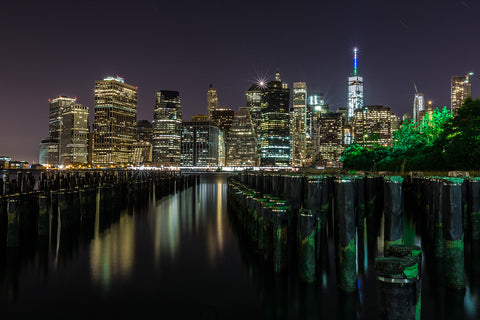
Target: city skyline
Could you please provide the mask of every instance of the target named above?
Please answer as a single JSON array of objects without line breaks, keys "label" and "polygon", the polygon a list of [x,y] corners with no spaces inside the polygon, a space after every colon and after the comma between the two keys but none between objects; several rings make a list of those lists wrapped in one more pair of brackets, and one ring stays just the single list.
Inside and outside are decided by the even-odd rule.
[{"label": "city skyline", "polygon": [[[365,105],[384,105],[397,115],[413,112],[414,82],[427,101],[432,100],[435,106],[450,106],[450,81],[452,76],[478,72],[477,46],[468,37],[456,36],[456,45],[452,48],[442,41],[445,35],[469,34],[461,30],[477,30],[480,23],[475,17],[480,5],[471,1],[462,1],[390,4],[374,1],[353,7],[354,2],[324,3],[297,2],[294,7],[278,1],[273,8],[268,2],[233,4],[213,3],[200,5],[185,1],[163,6],[141,1],[133,5],[126,2],[100,2],[94,7],[92,2],[87,1],[80,5],[70,5],[57,1],[42,4],[25,2],[2,4],[0,9],[0,38],[9,50],[0,51],[0,59],[5,63],[0,77],[2,105],[0,153],[16,160],[38,161],[39,141],[48,134],[48,99],[59,96],[78,97],[78,103],[94,110],[94,82],[109,76],[119,75],[138,88],[137,120],[152,120],[155,103],[155,95],[158,90],[175,90],[181,93],[183,120],[190,120],[193,115],[207,112],[205,97],[211,83],[218,91],[218,107],[237,109],[246,105],[245,94],[251,84],[260,79],[271,80],[278,67],[284,81],[293,89],[293,82],[306,82],[310,93],[323,94],[333,113],[339,107],[346,107],[347,78],[351,71],[351,49],[359,47],[359,70],[364,79]],[[304,28],[304,32],[297,37],[305,43],[305,49],[299,53],[297,47],[280,52],[273,44],[277,42],[288,44],[296,30]],[[122,26],[126,33],[103,35],[95,26]],[[159,46],[151,40],[158,35],[169,41],[173,51],[157,52]],[[476,75],[472,75],[472,97],[479,97]],[[134,37],[132,43],[119,41],[123,36]],[[271,34],[270,41],[264,41],[262,34]],[[174,21],[179,23],[174,29],[168,25]],[[205,50],[211,37],[211,50]],[[297,18],[299,11],[304,12],[302,19]],[[44,19],[53,14],[57,19]],[[78,19],[87,22],[75,25]],[[92,110],[89,124],[93,124]],[[279,32],[272,33],[274,25]]]}]

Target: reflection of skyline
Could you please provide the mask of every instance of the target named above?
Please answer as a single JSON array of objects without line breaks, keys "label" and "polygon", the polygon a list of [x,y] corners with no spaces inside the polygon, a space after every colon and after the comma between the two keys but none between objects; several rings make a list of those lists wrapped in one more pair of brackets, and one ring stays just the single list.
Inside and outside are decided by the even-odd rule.
[{"label": "reflection of skyline", "polygon": [[162,253],[165,254],[169,254],[170,258],[174,261],[180,242],[180,219],[180,198],[178,193],[176,194],[160,200],[156,205],[153,218],[154,228],[154,256],[155,266],[158,266],[160,262]]},{"label": "reflection of skyline", "polygon": [[[90,261],[91,275],[93,282],[101,284],[107,290],[114,280],[124,280],[128,278],[132,272],[135,254],[135,223],[133,215],[123,214],[120,217],[118,222],[112,225],[104,233],[99,233],[99,228],[95,225],[95,234],[90,247]],[[98,218],[95,222],[98,223]]]},{"label": "reflection of skyline", "polygon": [[226,187],[220,180],[215,183],[207,186],[212,189],[206,193],[212,195],[216,194],[216,199],[213,200],[216,202],[216,211],[214,219],[208,219],[209,222],[207,226],[207,248],[208,259],[211,266],[215,265],[217,257],[222,257],[223,251],[225,244],[225,240],[223,220],[224,208],[227,208],[225,203],[226,199],[225,195],[226,191]]}]

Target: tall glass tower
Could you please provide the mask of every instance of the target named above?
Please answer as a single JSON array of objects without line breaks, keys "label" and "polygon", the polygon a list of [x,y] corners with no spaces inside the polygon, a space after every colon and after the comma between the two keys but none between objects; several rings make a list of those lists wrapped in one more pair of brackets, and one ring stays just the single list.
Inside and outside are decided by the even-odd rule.
[{"label": "tall glass tower", "polygon": [[424,94],[422,93],[416,92],[415,95],[414,99],[413,114],[413,119],[415,123],[419,123],[422,119],[425,114],[425,103]]},{"label": "tall glass tower", "polygon": [[217,90],[211,86],[213,85],[211,83],[210,86],[207,92],[207,117],[208,121],[211,121],[212,112],[218,108],[218,99]]},{"label": "tall glass tower", "polygon": [[292,124],[291,128],[292,144],[292,165],[299,167],[303,167],[306,157],[307,142],[306,138],[307,132],[307,87],[305,82],[293,82],[293,101]]},{"label": "tall glass tower", "polygon": [[348,109],[347,122],[353,119],[356,110],[364,106],[364,101],[363,77],[358,74],[357,65],[357,57],[358,49],[356,46],[354,49],[353,72],[348,78]]},{"label": "tall glass tower", "polygon": [[131,163],[133,154],[133,144],[136,140],[137,91],[137,87],[125,83],[123,78],[118,77],[108,77],[102,80],[95,81],[95,95],[94,124],[93,126],[94,132],[93,164],[101,166],[114,165],[126,165]]},{"label": "tall glass tower", "polygon": [[289,166],[291,159],[290,118],[289,110],[290,90],[285,83],[281,81],[280,74],[277,70],[275,75],[275,79],[267,83],[267,86],[264,93],[264,102],[261,110],[262,120],[260,126],[260,140],[261,166]]},{"label": "tall glass tower", "polygon": [[152,154],[152,160],[156,165],[175,166],[179,166],[181,161],[181,129],[182,123],[181,102],[178,90],[176,91],[163,90],[157,92],[156,102],[154,111],[153,124],[153,130],[152,143],[153,147]]},{"label": "tall glass tower", "polygon": [[452,76],[451,81],[451,110],[454,115],[456,114],[458,110],[462,105],[464,101],[471,93],[471,88],[470,77],[474,74],[471,72],[464,76]]}]

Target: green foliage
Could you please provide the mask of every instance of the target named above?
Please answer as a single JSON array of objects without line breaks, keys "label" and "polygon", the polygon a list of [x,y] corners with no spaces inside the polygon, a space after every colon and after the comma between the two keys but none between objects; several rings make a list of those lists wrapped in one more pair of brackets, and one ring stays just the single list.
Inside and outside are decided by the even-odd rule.
[{"label": "green foliage", "polygon": [[445,106],[441,111],[437,107],[431,114],[427,114],[421,122],[405,121],[400,128],[393,135],[392,147],[386,147],[378,146],[368,149],[356,144],[351,145],[343,152],[341,160],[345,169],[351,169],[377,171],[394,171],[399,172],[415,170],[480,170],[480,100],[468,97],[454,118],[451,113]]}]

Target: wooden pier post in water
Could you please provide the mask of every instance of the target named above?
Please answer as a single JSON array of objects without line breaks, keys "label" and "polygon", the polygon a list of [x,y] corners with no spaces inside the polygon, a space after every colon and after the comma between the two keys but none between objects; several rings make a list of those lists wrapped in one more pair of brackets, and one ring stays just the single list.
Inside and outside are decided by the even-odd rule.
[{"label": "wooden pier post in water", "polygon": [[15,195],[8,198],[7,207],[8,222],[7,231],[7,247],[17,247],[20,245],[19,241],[20,219],[19,214],[20,210],[19,195]]},{"label": "wooden pier post in water", "polygon": [[356,240],[355,236],[356,232],[354,202],[354,182],[352,178],[348,177],[340,177],[335,180],[335,194],[336,192],[335,207],[336,247],[338,278],[339,287],[343,290],[349,292],[355,291],[357,288],[356,261]]},{"label": "wooden pier post in water", "polygon": [[464,239],[462,210],[462,189],[463,179],[459,178],[450,178],[443,183],[443,225],[444,249],[445,286],[457,289],[465,289],[464,261]]},{"label": "wooden pier post in water", "polygon": [[307,283],[315,282],[316,278],[316,252],[315,248],[316,232],[316,216],[307,211],[301,210],[299,216],[299,260],[300,280]]},{"label": "wooden pier post in water", "polygon": [[384,177],[384,228],[385,232],[384,237],[384,256],[388,256],[389,246],[393,244],[403,244],[403,209],[404,209],[402,188],[403,178],[398,176]]}]

